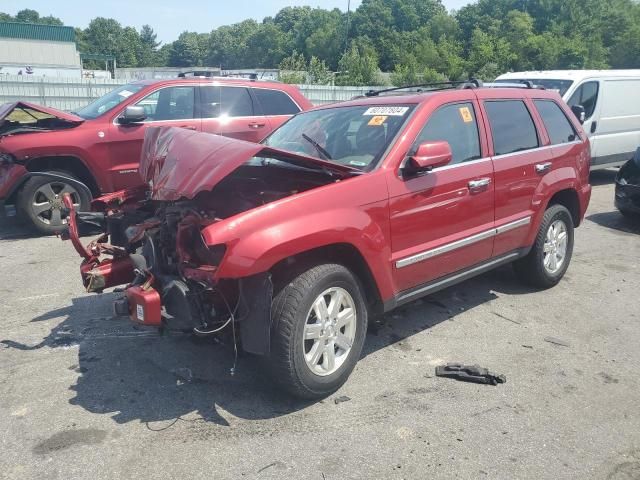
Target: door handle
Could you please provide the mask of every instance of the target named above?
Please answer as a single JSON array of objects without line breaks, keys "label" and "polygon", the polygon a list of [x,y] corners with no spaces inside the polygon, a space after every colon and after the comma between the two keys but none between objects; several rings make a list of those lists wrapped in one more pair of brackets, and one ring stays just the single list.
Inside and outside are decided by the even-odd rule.
[{"label": "door handle", "polygon": [[469,190],[475,191],[489,186],[491,182],[491,178],[480,178],[482,179],[473,180],[468,183],[468,186]]},{"label": "door handle", "polygon": [[189,130],[197,130],[197,128],[196,126],[188,125],[183,125],[178,128],[181,128]]},{"label": "door handle", "polygon": [[535,169],[538,174],[544,173],[550,170],[552,166],[552,162],[546,162],[544,163],[535,165]]},{"label": "door handle", "polygon": [[260,123],[254,122],[247,125],[251,128],[256,129],[262,128],[266,126],[266,123]]},{"label": "door handle", "polygon": [[590,132],[592,134],[596,132],[597,126],[597,121],[593,121],[591,125]]}]

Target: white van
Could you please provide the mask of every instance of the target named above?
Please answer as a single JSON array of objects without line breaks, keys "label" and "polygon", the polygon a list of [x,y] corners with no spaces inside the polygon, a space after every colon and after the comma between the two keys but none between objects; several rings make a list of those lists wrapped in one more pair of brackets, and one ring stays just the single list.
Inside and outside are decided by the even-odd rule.
[{"label": "white van", "polygon": [[507,73],[495,79],[497,83],[513,83],[527,80],[551,90],[557,90],[570,107],[583,106],[585,113],[584,129],[590,137],[592,157],[592,170],[621,165],[633,157],[636,150],[640,145],[640,70],[566,70],[564,71],[540,71]]}]

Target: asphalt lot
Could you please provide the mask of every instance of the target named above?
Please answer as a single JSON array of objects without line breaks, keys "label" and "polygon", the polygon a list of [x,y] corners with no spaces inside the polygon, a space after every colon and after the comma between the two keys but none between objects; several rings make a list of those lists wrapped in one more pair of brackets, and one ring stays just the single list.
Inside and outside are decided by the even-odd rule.
[{"label": "asphalt lot", "polygon": [[[537,292],[520,286],[508,266],[417,302],[386,317],[384,327],[368,335],[364,354],[348,383],[337,394],[321,402],[308,403],[292,400],[275,390],[251,358],[241,358],[234,376],[229,373],[234,358],[227,347],[185,336],[163,336],[111,317],[112,294],[86,296],[79,283],[78,258],[70,245],[55,238],[33,238],[14,222],[0,224],[0,479],[214,478],[219,479],[406,479],[639,479],[640,471],[640,223],[625,222],[613,207],[613,171],[593,174],[594,193],[586,221],[577,231],[573,262],[563,282],[551,291]],[[434,377],[434,365],[454,361],[479,364],[507,376],[507,383],[494,388]],[[336,403],[342,395],[351,400]]]}]

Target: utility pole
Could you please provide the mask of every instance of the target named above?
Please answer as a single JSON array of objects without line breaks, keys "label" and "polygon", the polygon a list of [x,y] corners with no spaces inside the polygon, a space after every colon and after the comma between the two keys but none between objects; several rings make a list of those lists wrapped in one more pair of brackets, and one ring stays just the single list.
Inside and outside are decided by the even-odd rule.
[{"label": "utility pole", "polygon": [[347,16],[346,25],[345,47],[345,52],[348,48],[349,37],[350,23],[350,1],[352,0],[348,0]]}]

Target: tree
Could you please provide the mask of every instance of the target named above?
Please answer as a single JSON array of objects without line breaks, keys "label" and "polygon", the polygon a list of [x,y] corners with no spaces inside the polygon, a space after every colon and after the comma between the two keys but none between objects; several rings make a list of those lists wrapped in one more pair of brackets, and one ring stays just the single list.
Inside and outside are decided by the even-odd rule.
[{"label": "tree", "polygon": [[81,43],[84,49],[83,53],[103,54],[114,55],[118,66],[123,67],[134,67],[138,64],[136,53],[139,49],[140,38],[138,33],[133,27],[127,27],[123,28],[117,20],[98,17],[91,21],[88,27],[83,33]]},{"label": "tree", "polygon": [[307,80],[310,84],[325,85],[331,84],[333,77],[333,75],[331,71],[324,61],[317,58],[318,57],[313,56],[309,62],[308,71],[308,80]]},{"label": "tree", "polygon": [[156,65],[158,62],[157,54],[159,45],[162,43],[157,41],[157,35],[149,25],[144,25],[140,31],[137,55],[138,67],[150,67]]},{"label": "tree", "polygon": [[285,83],[292,84],[302,84],[306,82],[306,75],[307,65],[304,56],[300,53],[294,51],[292,55],[283,59],[279,66],[280,70],[280,80]]},{"label": "tree", "polygon": [[169,55],[168,64],[173,67],[193,67],[202,66],[205,57],[206,49],[206,44],[204,44],[203,39],[198,33],[185,31],[179,37],[172,45]]},{"label": "tree", "polygon": [[339,62],[339,71],[335,81],[339,85],[372,86],[383,83],[379,75],[378,58],[376,51],[364,37],[353,41],[349,49],[344,53]]},{"label": "tree", "polygon": [[24,9],[16,13],[14,21],[24,23],[39,23],[40,17],[39,13],[37,11],[30,9]]}]

